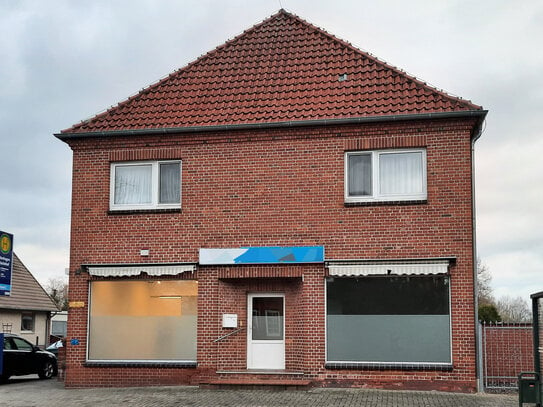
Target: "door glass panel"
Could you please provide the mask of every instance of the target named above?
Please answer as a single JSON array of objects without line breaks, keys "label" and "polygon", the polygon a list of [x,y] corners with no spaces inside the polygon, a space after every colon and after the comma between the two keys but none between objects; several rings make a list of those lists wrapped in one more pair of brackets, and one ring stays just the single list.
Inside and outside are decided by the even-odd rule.
[{"label": "door glass panel", "polygon": [[252,310],[253,314],[252,319],[252,340],[283,340],[283,320],[284,316],[283,309],[283,297],[254,297],[252,300]]}]

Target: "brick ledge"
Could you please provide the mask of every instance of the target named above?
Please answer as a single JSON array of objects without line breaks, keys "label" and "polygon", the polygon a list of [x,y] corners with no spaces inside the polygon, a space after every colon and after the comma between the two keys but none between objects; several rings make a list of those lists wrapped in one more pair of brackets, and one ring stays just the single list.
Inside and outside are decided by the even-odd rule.
[{"label": "brick ledge", "polygon": [[272,369],[248,369],[244,370],[219,370],[215,372],[218,374],[229,374],[252,375],[283,375],[287,376],[291,375],[304,375],[304,372],[300,371],[292,371]]},{"label": "brick ledge", "polygon": [[378,364],[370,363],[338,363],[330,362],[325,364],[325,368],[332,370],[401,370],[405,371],[408,370],[441,371],[452,371],[453,367],[452,364],[405,364],[383,363]]},{"label": "brick ledge", "polygon": [[116,367],[129,368],[133,367],[138,368],[197,368],[197,362],[180,362],[182,363],[174,362],[170,363],[150,362],[86,362],[82,365],[85,367],[109,367],[107,368]]}]

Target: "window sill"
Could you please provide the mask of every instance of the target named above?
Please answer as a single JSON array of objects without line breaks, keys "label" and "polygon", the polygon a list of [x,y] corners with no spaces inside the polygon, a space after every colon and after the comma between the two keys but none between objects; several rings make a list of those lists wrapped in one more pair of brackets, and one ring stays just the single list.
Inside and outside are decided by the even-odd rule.
[{"label": "window sill", "polygon": [[84,367],[120,367],[127,368],[129,367],[136,368],[197,368],[197,362],[155,362],[157,361],[149,362],[142,361],[140,362],[125,362],[121,361],[117,362],[109,361],[105,362],[93,361],[89,361],[84,363]]},{"label": "window sill", "polygon": [[162,209],[158,208],[153,208],[149,209],[127,209],[119,210],[121,209],[113,210],[108,210],[107,215],[130,215],[143,214],[147,214],[158,213],[156,214],[165,213],[180,213],[182,212],[181,208],[167,208]]},{"label": "window sill", "polygon": [[325,362],[325,369],[336,370],[404,370],[444,371],[452,371],[453,367],[452,364],[444,363],[435,364],[425,363],[367,363],[361,362],[357,363],[339,362]]},{"label": "window sill", "polygon": [[409,200],[387,201],[370,201],[344,202],[345,207],[368,206],[385,206],[396,205],[394,206],[401,205],[419,205],[428,203],[427,199],[423,199],[419,200]]}]

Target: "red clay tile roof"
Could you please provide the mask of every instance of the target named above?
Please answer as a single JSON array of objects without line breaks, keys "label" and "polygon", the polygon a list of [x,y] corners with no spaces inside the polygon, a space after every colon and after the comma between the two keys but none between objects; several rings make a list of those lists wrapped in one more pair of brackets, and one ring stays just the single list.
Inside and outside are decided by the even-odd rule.
[{"label": "red clay tile roof", "polygon": [[[364,117],[481,110],[481,107],[439,91],[287,12],[280,11],[219,47],[105,112],[61,132],[73,133],[228,125],[356,118]],[[339,80],[341,74],[346,74],[346,80]]]}]

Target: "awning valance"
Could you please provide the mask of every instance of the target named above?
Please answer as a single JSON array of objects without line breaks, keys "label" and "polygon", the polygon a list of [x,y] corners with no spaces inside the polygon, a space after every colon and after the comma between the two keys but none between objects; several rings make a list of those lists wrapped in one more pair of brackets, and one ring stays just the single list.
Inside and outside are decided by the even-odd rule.
[{"label": "awning valance", "polygon": [[196,265],[192,264],[178,264],[174,265],[99,265],[85,266],[90,275],[105,277],[120,277],[135,276],[144,273],[152,276],[169,275],[175,275],[186,272],[191,272],[196,271]]},{"label": "awning valance", "polygon": [[449,260],[434,260],[430,261],[408,261],[378,262],[374,261],[340,262],[336,263],[332,261],[328,262],[327,266],[329,270],[329,275],[334,276],[362,276],[393,275],[421,275],[444,274],[448,273]]}]

